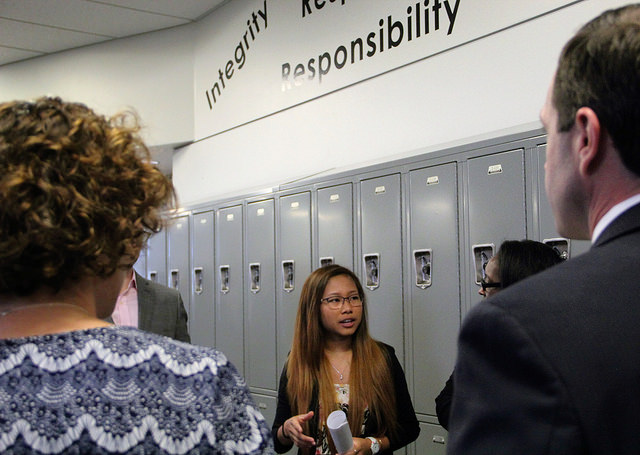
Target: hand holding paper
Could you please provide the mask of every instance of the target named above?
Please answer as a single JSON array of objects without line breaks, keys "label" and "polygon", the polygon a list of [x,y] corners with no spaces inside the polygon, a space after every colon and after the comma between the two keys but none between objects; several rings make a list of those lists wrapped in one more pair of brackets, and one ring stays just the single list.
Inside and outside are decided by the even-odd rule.
[{"label": "hand holding paper", "polygon": [[331,413],[327,419],[327,426],[329,429],[338,453],[344,453],[350,450],[353,446],[353,439],[346,415],[343,411],[339,410]]}]

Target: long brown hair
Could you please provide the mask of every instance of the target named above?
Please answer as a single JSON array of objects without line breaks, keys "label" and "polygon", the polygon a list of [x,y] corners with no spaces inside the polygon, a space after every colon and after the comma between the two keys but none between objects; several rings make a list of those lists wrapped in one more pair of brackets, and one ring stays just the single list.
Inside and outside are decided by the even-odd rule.
[{"label": "long brown hair", "polygon": [[316,416],[321,426],[331,411],[337,409],[336,396],[329,363],[325,355],[325,330],[321,321],[321,298],[330,279],[337,276],[345,275],[352,279],[362,299],[362,316],[361,323],[352,337],[352,355],[348,420],[353,436],[360,436],[365,408],[369,408],[371,417],[381,433],[396,433],[396,412],[394,387],[388,360],[381,345],[369,335],[367,323],[367,309],[366,298],[361,283],[355,274],[347,268],[334,264],[317,269],[305,281],[301,293],[296,320],[292,346],[287,365],[287,393],[294,415],[307,413],[315,389],[318,397],[320,415]]}]

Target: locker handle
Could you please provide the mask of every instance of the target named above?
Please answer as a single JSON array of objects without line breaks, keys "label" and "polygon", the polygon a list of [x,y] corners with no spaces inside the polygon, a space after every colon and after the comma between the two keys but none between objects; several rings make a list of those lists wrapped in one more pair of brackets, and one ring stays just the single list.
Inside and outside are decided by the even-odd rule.
[{"label": "locker handle", "polygon": [[157,271],[150,271],[149,274],[149,280],[155,283],[159,282],[158,281],[158,275]]},{"label": "locker handle", "polygon": [[229,284],[230,280],[230,271],[228,265],[224,265],[219,267],[220,279],[220,290],[222,294],[227,294],[230,290]]},{"label": "locker handle", "polygon": [[250,275],[250,291],[256,295],[260,290],[260,263],[249,263]]},{"label": "locker handle", "polygon": [[330,257],[329,256],[325,257],[321,257],[319,260],[320,264],[320,267],[324,267],[325,266],[334,264],[334,257]]},{"label": "locker handle", "polygon": [[203,275],[202,277],[203,268],[201,267],[196,267],[193,269],[194,273],[194,293],[197,295],[201,295],[203,292]]},{"label": "locker handle", "polygon": [[368,289],[373,290],[377,289],[380,284],[380,255],[377,253],[363,255],[364,268],[365,272],[365,285]]},{"label": "locker handle", "polygon": [[171,277],[171,281],[170,286],[174,288],[174,289],[178,289],[179,287],[179,270],[177,269],[171,269],[170,273]]},{"label": "locker handle", "polygon": [[551,238],[549,239],[544,239],[542,243],[544,243],[552,247],[558,254],[563,260],[567,260],[570,256],[570,240],[563,238]]},{"label": "locker handle", "polygon": [[423,290],[432,285],[432,249],[424,249],[422,250],[416,250],[413,252],[414,258],[415,285]]},{"label": "locker handle", "polygon": [[479,286],[481,285],[481,281],[485,276],[485,267],[490,258],[493,257],[495,250],[495,245],[492,243],[487,243],[485,244],[481,244],[473,245],[472,248],[473,259],[475,270],[475,284]]},{"label": "locker handle", "polygon": [[439,444],[445,444],[445,439],[443,436],[439,435],[434,435],[432,439],[432,442]]},{"label": "locker handle", "polygon": [[282,270],[283,288],[285,292],[292,292],[295,288],[295,260],[286,260],[282,262]]}]

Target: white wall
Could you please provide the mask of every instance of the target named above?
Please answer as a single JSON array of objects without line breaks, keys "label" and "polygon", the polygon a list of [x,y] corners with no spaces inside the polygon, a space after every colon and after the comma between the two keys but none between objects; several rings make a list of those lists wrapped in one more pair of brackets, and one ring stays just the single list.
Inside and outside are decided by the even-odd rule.
[{"label": "white wall", "polygon": [[[498,33],[247,124],[180,149],[174,154],[173,177],[183,206],[276,185],[333,168],[342,168],[394,158],[399,154],[420,153],[421,149],[514,127],[530,128],[537,119],[561,47],[579,26],[605,9],[628,3],[620,0],[585,0]],[[100,111],[108,114],[126,105],[136,108],[147,126],[150,145],[184,142],[193,139],[194,112],[193,47],[198,45],[193,25],[177,28],[0,67],[0,99],[30,98],[47,93],[85,102]]]},{"label": "white wall", "polygon": [[121,39],[7,65],[0,67],[0,100],[31,99],[44,95],[56,95],[68,100],[83,102],[102,114],[111,115],[121,110],[132,107],[138,112],[145,127],[143,133],[148,145],[158,145],[187,142],[193,140],[193,26],[183,26],[159,32],[145,34],[127,39]]}]

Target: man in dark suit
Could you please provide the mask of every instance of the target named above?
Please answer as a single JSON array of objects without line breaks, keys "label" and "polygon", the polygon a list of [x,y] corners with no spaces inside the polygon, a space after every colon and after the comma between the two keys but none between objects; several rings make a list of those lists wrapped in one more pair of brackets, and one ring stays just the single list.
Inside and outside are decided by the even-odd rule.
[{"label": "man in dark suit", "polygon": [[545,185],[561,236],[592,240],[591,251],[516,284],[477,305],[464,321],[459,340],[448,454],[487,454],[636,454],[640,452],[640,4],[606,12],[582,28],[565,46],[541,116],[548,135]]},{"label": "man in dark suit", "polygon": [[181,295],[177,290],[167,287],[146,279],[132,269],[123,285],[111,319],[118,325],[126,325],[135,326],[142,330],[170,337],[180,341],[190,342],[187,323],[188,318]]}]

